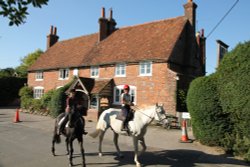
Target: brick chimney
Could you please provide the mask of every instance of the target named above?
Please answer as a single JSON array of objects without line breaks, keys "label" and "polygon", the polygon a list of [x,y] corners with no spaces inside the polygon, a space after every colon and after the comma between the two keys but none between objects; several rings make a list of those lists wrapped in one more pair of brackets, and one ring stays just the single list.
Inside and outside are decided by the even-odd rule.
[{"label": "brick chimney", "polygon": [[188,1],[187,3],[183,5],[185,10],[185,15],[187,19],[188,19],[190,23],[193,27],[194,32],[196,32],[195,27],[196,29],[196,11],[197,5],[192,1],[194,0],[188,0]]},{"label": "brick chimney", "polygon": [[204,29],[202,29],[200,34],[200,32],[199,31],[196,35],[196,39],[198,47],[198,55],[201,67],[201,71],[200,72],[201,76],[205,76],[206,74],[206,39],[204,35]]},{"label": "brick chimney", "polygon": [[229,46],[220,40],[216,40],[217,44],[217,68],[219,66],[220,62],[226,53],[228,52],[228,48]]},{"label": "brick chimney", "polygon": [[116,30],[115,25],[116,27],[116,23],[114,19],[113,18],[113,12],[111,8],[110,11],[110,17],[107,19],[105,16],[105,8],[102,8],[101,12],[101,16],[98,21],[99,23],[99,41],[102,41],[103,40]]},{"label": "brick chimney", "polygon": [[59,37],[57,35],[57,28],[52,26],[51,26],[50,30],[50,34],[48,35],[47,36],[47,49],[48,49],[52,46],[57,42],[58,42]]},{"label": "brick chimney", "polygon": [[113,11],[111,7],[110,12],[110,16],[108,20],[108,35],[109,35],[115,31],[117,29],[115,27],[117,23],[116,22],[113,18]]}]

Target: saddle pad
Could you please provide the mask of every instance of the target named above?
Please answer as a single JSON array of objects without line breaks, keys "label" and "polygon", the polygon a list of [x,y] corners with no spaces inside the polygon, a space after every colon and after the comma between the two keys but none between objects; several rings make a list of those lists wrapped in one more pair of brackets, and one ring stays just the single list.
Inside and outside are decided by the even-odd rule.
[{"label": "saddle pad", "polygon": [[123,113],[121,112],[120,111],[116,117],[116,119],[123,121],[125,121],[126,118],[125,117]]}]

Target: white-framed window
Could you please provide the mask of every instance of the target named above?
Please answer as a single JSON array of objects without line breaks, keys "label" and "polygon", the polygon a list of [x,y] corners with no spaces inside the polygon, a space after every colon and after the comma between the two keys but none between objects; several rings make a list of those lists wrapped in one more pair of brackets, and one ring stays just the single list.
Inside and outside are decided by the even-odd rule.
[{"label": "white-framed window", "polygon": [[120,77],[125,77],[126,75],[126,64],[124,63],[120,63],[122,64],[116,64],[115,71],[115,76]]},{"label": "white-framed window", "polygon": [[69,69],[60,69],[59,72],[59,78],[60,80],[64,80],[69,78]]},{"label": "white-framed window", "polygon": [[99,76],[99,67],[97,66],[91,66],[90,72],[90,76],[92,77],[96,77],[95,78]]},{"label": "white-framed window", "polygon": [[39,99],[43,96],[44,92],[44,88],[39,86],[38,87],[34,87],[33,92],[33,96],[35,99]]},{"label": "white-framed window", "polygon": [[[120,104],[120,97],[123,92],[123,89],[124,85],[119,85],[115,87],[114,88],[114,99],[113,103],[116,104]],[[134,86],[129,85],[130,89],[129,93],[131,97],[131,101],[135,104],[136,104],[136,87]]]},{"label": "white-framed window", "polygon": [[43,80],[43,71],[37,71],[35,74],[35,80],[38,81],[39,80]]},{"label": "white-framed window", "polygon": [[139,73],[140,71],[140,76],[152,76],[152,62],[150,61],[143,61],[145,62],[140,62],[140,66],[139,69],[140,67]]},{"label": "white-framed window", "polygon": [[76,67],[73,71],[73,75],[76,76],[80,75],[79,74],[79,71]]}]

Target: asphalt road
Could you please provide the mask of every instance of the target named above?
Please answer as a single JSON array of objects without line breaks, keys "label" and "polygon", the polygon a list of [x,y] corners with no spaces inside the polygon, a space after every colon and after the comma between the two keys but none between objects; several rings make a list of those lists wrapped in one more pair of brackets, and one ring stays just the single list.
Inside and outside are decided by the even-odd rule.
[{"label": "asphalt road", "polygon": [[[54,121],[51,117],[30,114],[20,113],[20,123],[13,123],[13,119],[15,114],[15,109],[0,109],[0,167],[59,167],[68,166],[68,160],[64,142],[56,146],[56,152],[57,156],[52,156],[51,151],[51,143]],[[192,143],[180,143],[178,141],[181,136],[181,130],[166,130],[159,127],[150,126],[145,139],[148,147],[147,152],[145,153],[139,158],[144,167],[190,167],[194,166],[207,167],[239,167],[250,166],[247,163],[224,154],[213,148],[202,146],[196,142]],[[84,136],[84,143],[86,163],[88,167],[114,167],[118,166],[129,167],[135,166],[133,160],[133,152],[132,141],[130,137],[121,136],[119,139],[120,147],[125,157],[122,160],[118,158],[115,153],[115,149],[112,142],[112,135],[111,131],[107,131],[103,145],[104,157],[98,157],[97,152],[97,139],[93,139],[88,136]],[[81,162],[80,151],[77,143],[75,140],[74,145],[75,152],[73,161],[75,166],[82,166]],[[95,126],[95,122],[87,122],[86,130],[90,132],[94,130]],[[189,138],[192,138],[191,133]]]}]

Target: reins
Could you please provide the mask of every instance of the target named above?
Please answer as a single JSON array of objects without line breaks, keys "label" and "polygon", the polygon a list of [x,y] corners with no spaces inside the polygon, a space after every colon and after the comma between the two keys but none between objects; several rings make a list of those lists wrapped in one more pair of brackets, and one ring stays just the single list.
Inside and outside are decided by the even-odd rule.
[{"label": "reins", "polygon": [[[137,109],[136,112],[139,112],[151,119],[152,119],[153,121],[154,117],[152,117],[146,114],[139,110],[142,110],[138,108],[139,107],[133,106]],[[155,112],[156,112],[156,111],[155,110]]]}]

